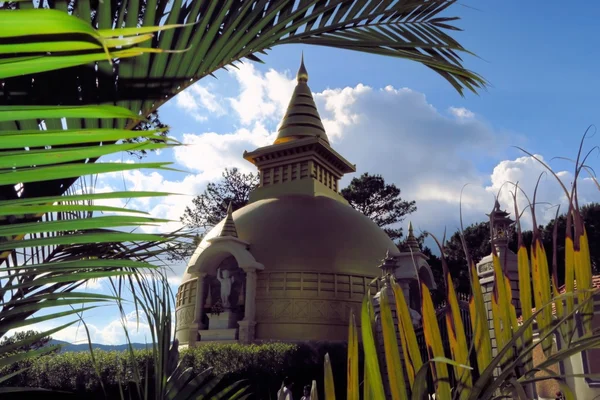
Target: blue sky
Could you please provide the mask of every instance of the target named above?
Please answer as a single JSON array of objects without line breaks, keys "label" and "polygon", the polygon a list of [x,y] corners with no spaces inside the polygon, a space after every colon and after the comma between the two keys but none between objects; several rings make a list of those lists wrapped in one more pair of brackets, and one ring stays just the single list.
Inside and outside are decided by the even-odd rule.
[{"label": "blue sky", "polygon": [[[457,25],[465,30],[454,35],[462,44],[482,59],[464,55],[465,64],[488,79],[493,86],[478,96],[468,93],[463,99],[442,78],[423,66],[407,61],[353,52],[299,45],[276,47],[264,59],[266,66],[247,62],[239,70],[219,71],[216,79],[207,77],[159,109],[162,121],[171,126],[171,134],[191,146],[150,156],[148,160],[170,161],[190,173],[156,172],[109,174],[99,178],[98,191],[123,189],[123,181],[129,190],[166,190],[188,195],[156,201],[132,201],[129,206],[150,211],[154,216],[178,219],[193,195],[201,193],[207,183],[218,178],[225,167],[237,167],[254,172],[253,166],[242,159],[242,153],[271,142],[292,90],[301,52],[304,51],[310,86],[334,148],[358,166],[358,172],[380,173],[387,181],[399,185],[405,199],[416,200],[418,211],[410,217],[417,230],[428,230],[441,235],[445,227],[452,233],[458,226],[459,197],[463,185],[468,184],[463,201],[465,223],[482,221],[493,205],[493,196],[506,181],[518,181],[529,194],[542,169],[540,165],[511,146],[520,145],[548,160],[555,156],[575,157],[581,136],[589,124],[598,124],[598,94],[600,87],[596,66],[600,58],[600,49],[587,38],[597,36],[595,22],[600,11],[600,4],[591,2],[566,16],[564,1],[531,2],[505,0],[470,2],[477,10],[457,5],[447,13],[462,16]],[[122,343],[124,339],[116,310],[88,313],[93,341],[103,343]],[[564,204],[564,198],[557,184],[550,179],[543,179],[540,191],[541,200]],[[583,202],[598,200],[598,191],[588,179],[581,182],[580,191]],[[568,184],[572,167],[569,163],[552,161],[552,165]],[[72,341],[84,339],[83,332],[70,329],[53,336]],[[173,265],[172,285],[175,291],[184,265]],[[540,209],[541,222],[547,221],[555,211]],[[133,334],[134,341],[144,341],[148,334],[143,330]],[[88,290],[107,291],[106,283],[97,282]],[[511,198],[505,189],[499,197],[506,208]],[[599,143],[595,136],[587,144],[588,149]],[[589,165],[598,166],[598,158],[594,154]],[[165,230],[176,227],[175,223],[161,228]]]}]

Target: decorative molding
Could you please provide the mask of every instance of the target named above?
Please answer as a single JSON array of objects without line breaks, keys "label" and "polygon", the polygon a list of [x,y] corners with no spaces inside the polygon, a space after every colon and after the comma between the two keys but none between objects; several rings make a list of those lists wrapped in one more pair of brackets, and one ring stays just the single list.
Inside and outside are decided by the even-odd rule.
[{"label": "decorative molding", "polygon": [[482,264],[481,264],[476,268],[478,268],[478,272],[481,276],[481,274],[485,274],[489,272],[493,272],[493,262],[487,262]]},{"label": "decorative molding", "polygon": [[353,310],[356,316],[360,314],[361,302],[354,302],[330,300],[318,299],[281,299],[259,300],[257,298],[256,305],[257,314],[255,319],[259,322],[285,322],[300,323],[304,322],[317,323],[335,323],[346,324],[350,316],[350,312]]}]

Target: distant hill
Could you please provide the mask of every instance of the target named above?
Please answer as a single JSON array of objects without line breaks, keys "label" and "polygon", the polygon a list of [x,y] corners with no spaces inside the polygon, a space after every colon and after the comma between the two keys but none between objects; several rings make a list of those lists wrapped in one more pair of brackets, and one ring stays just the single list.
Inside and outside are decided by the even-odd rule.
[{"label": "distant hill", "polygon": [[[49,345],[63,345],[60,352],[74,352],[89,351],[89,343],[74,344],[63,341],[52,339],[49,343]],[[97,349],[107,351],[124,351],[128,349],[128,344],[114,345],[109,345],[92,343],[93,349]],[[146,347],[150,348],[150,344],[146,345],[141,343],[133,343],[132,346],[135,349],[145,349]]]}]

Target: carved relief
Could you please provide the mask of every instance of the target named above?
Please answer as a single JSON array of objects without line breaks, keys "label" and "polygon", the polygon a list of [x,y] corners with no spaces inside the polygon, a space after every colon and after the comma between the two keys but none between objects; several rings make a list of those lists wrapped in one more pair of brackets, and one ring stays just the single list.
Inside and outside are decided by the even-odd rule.
[{"label": "carved relief", "polygon": [[186,307],[180,309],[176,311],[176,329],[183,327],[188,325],[194,321],[194,312],[195,308],[193,307]]},{"label": "carved relief", "polygon": [[488,272],[493,271],[493,263],[491,262],[487,262],[478,266],[479,272],[480,274]]},{"label": "carved relief", "polygon": [[262,322],[270,321],[289,322],[324,322],[347,323],[350,314],[353,310],[355,315],[359,315],[361,303],[359,303],[312,299],[278,299],[276,300],[257,300],[257,321]]}]

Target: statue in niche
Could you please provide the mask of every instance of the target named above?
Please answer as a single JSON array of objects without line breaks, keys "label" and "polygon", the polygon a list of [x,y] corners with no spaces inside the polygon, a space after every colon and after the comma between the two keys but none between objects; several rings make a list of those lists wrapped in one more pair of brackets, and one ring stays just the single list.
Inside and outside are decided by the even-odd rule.
[{"label": "statue in niche", "polygon": [[232,286],[234,282],[234,276],[230,274],[230,270],[218,268],[217,271],[217,278],[220,283],[220,295],[222,304],[224,308],[228,308],[231,306],[229,298],[231,293]]}]

